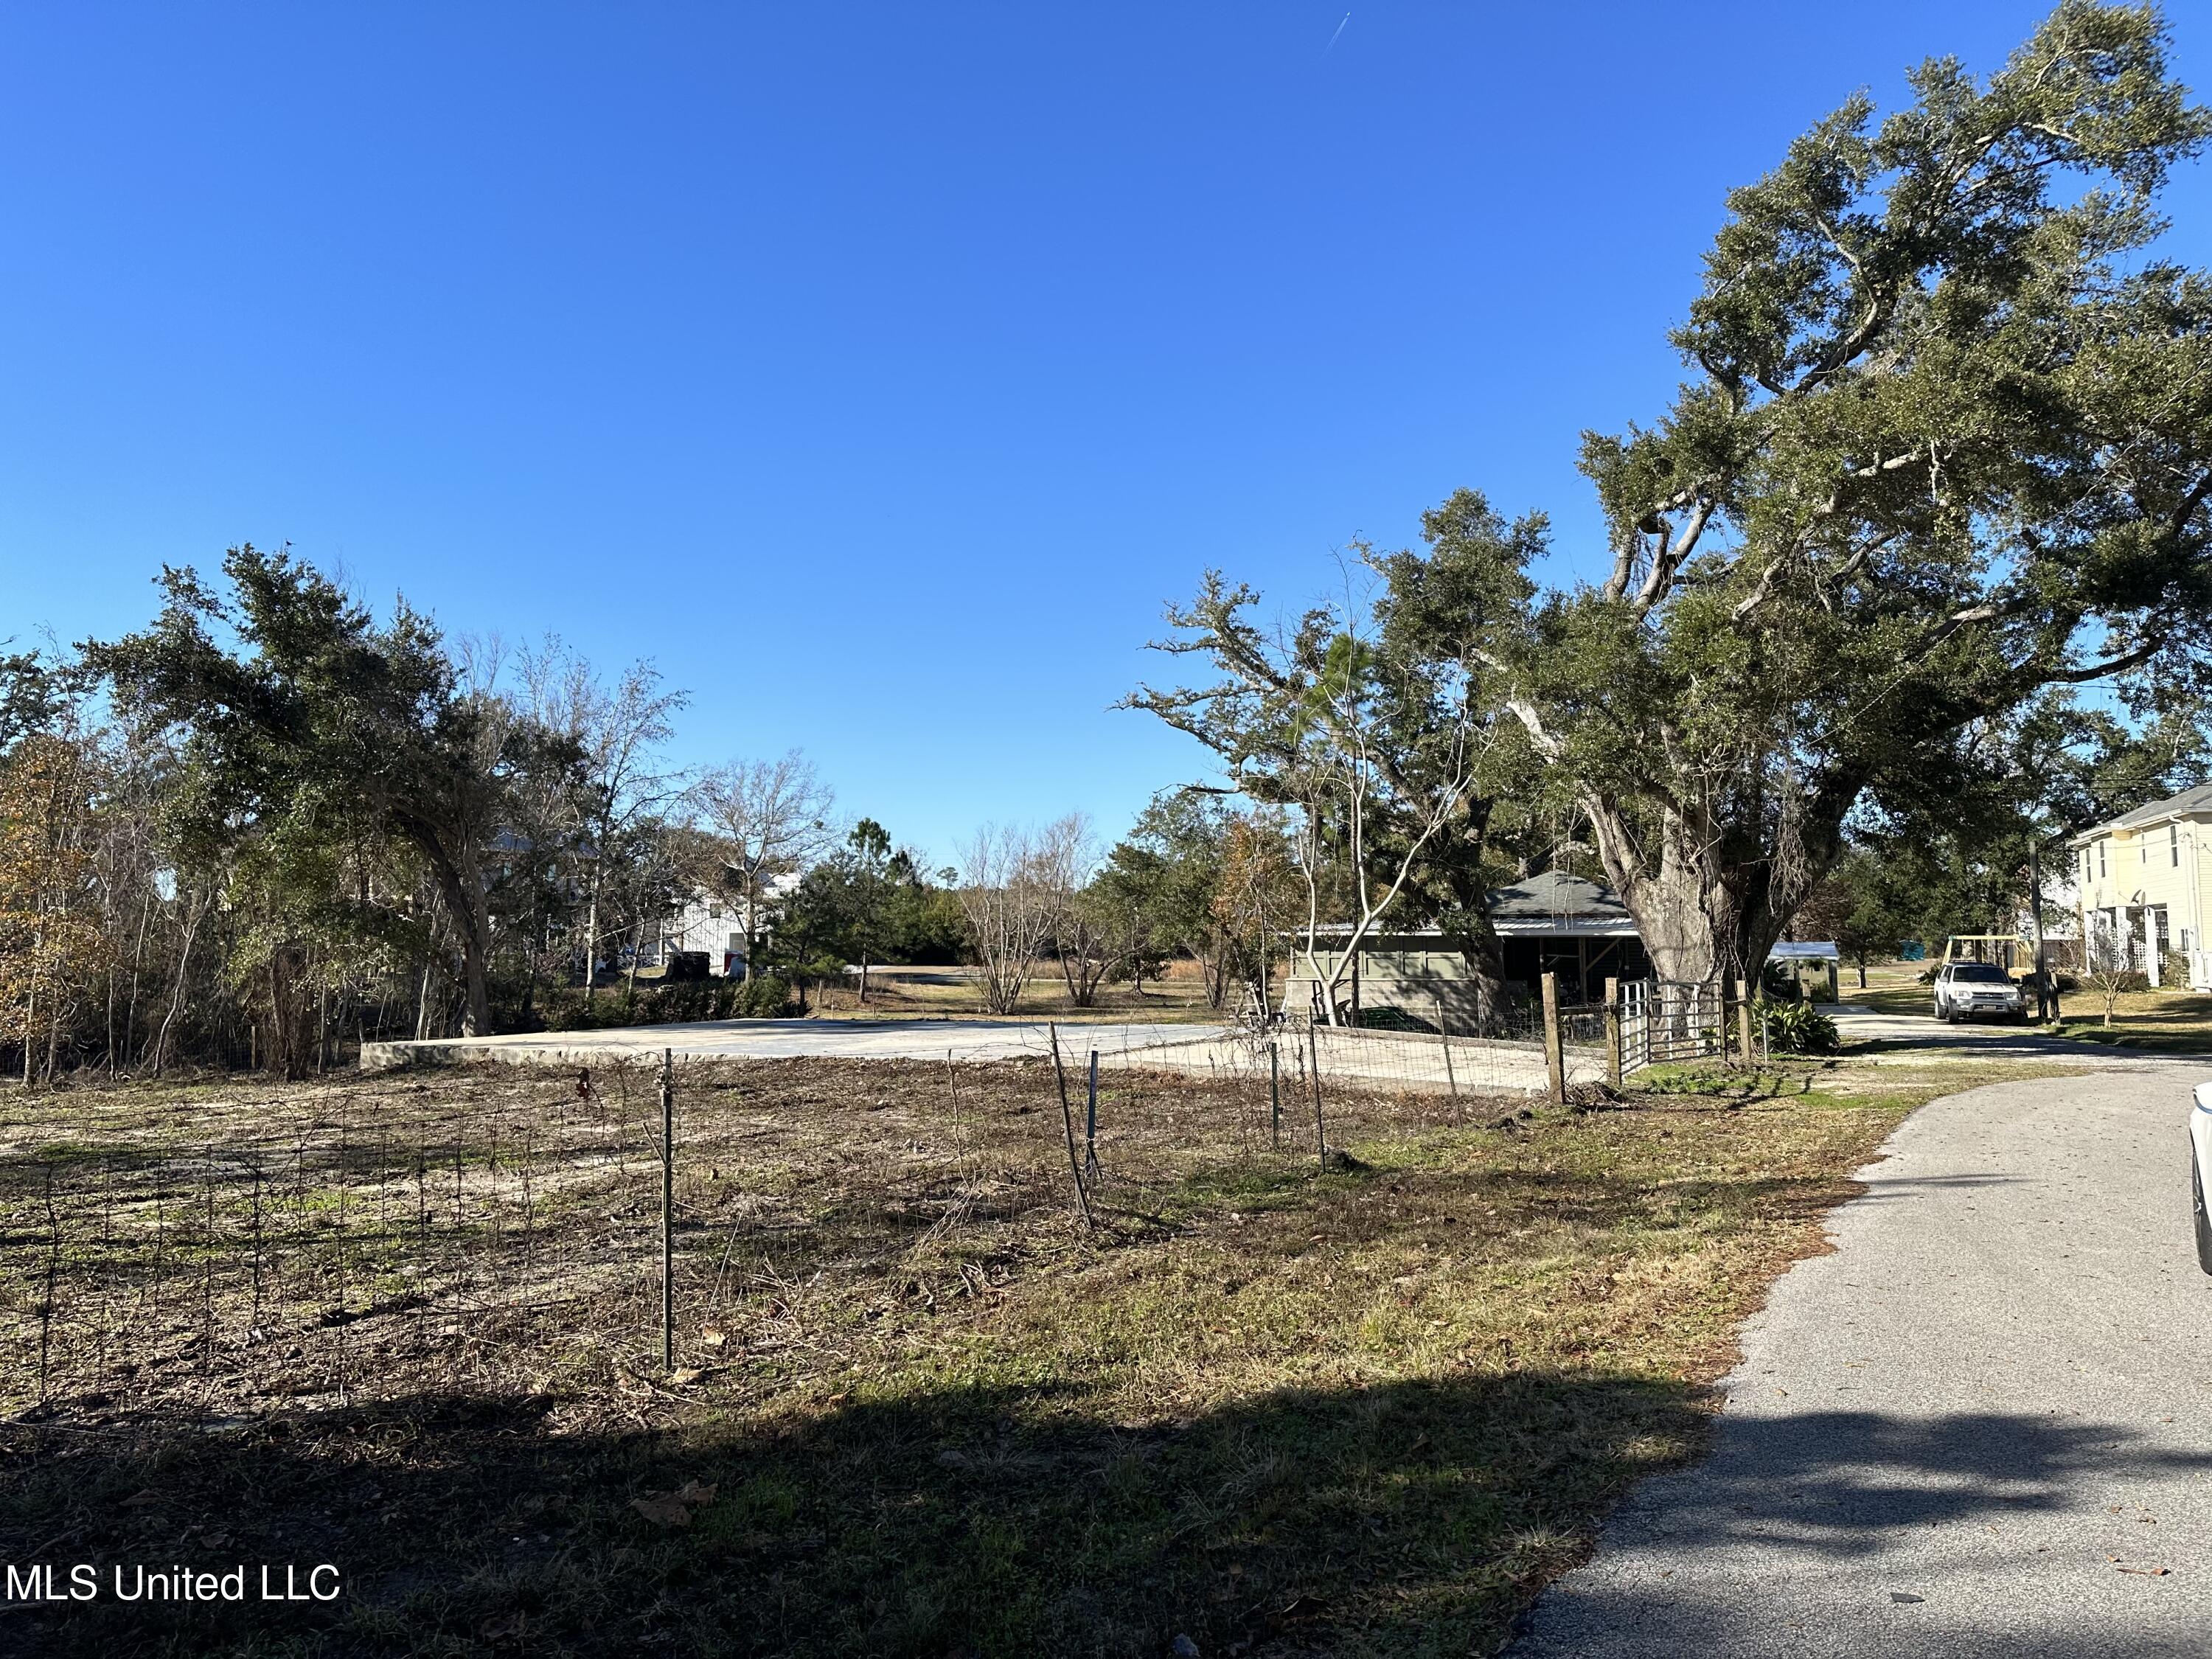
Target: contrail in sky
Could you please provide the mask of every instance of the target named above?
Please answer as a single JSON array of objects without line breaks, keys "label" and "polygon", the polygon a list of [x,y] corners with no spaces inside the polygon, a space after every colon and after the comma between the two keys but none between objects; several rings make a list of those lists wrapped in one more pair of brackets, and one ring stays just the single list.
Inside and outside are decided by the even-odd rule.
[{"label": "contrail in sky", "polygon": [[1324,54],[1326,56],[1332,52],[1334,46],[1348,23],[1351,14],[1348,10],[1333,34]]}]

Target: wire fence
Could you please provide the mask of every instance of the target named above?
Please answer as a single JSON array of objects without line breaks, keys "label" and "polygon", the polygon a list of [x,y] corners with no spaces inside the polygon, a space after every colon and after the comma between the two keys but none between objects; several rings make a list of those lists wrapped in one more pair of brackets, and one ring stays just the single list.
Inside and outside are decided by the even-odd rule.
[{"label": "wire fence", "polygon": [[[1026,1030],[1006,1043],[922,1060],[599,1060],[588,1066],[465,1066],[277,1089],[257,1080],[172,1091],[69,1091],[9,1097],[0,1114],[0,1415],[16,1421],[234,1420],[272,1409],[427,1390],[533,1391],[583,1365],[682,1376],[816,1346],[853,1326],[859,1303],[912,1281],[929,1294],[981,1295],[1035,1250],[1066,1249],[1070,1231],[1158,1224],[1186,1184],[1227,1167],[1324,1168],[1364,1139],[1500,1120],[1549,1085],[1543,1041],[1286,1026],[1164,1035],[1158,1026]],[[1561,1021],[1566,1081],[1603,1077],[1603,1011],[1570,1010]]]}]

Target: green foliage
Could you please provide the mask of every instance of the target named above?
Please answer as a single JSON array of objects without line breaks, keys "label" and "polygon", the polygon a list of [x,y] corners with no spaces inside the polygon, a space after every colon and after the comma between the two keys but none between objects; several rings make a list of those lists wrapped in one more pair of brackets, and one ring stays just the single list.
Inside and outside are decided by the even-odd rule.
[{"label": "green foliage", "polygon": [[730,1009],[731,1017],[750,1018],[777,1018],[787,1017],[793,1011],[793,1000],[790,985],[778,975],[763,973],[737,982],[736,993]]},{"label": "green foliage", "polygon": [[1837,1053],[1842,1045],[1835,1021],[1807,1002],[1778,1003],[1769,1001],[1758,1005],[1769,1050],[1782,1054],[1821,1055]]},{"label": "green foliage", "polygon": [[463,949],[470,1030],[489,1026],[490,846],[507,811],[516,775],[531,767],[561,769],[575,763],[572,745],[520,720],[489,696],[465,685],[430,620],[401,602],[383,625],[326,575],[285,553],[266,554],[247,545],[232,550],[223,562],[232,597],[219,598],[189,568],[164,572],[165,608],[152,629],[87,651],[88,661],[112,678],[118,707],[143,732],[173,733],[179,745],[185,785],[169,801],[172,831],[188,856],[215,865],[248,848],[271,874],[258,888],[282,949],[301,945],[300,927],[285,921],[286,893],[301,890],[275,865],[357,854],[370,842],[402,846],[430,872]]},{"label": "green foliage", "polygon": [[709,1021],[738,1018],[777,1018],[787,1013],[791,994],[784,982],[769,975],[749,981],[723,978],[665,982],[645,982],[587,998],[580,988],[562,988],[538,994],[538,1016],[544,1030],[556,1032],[612,1029]]},{"label": "green foliage", "polygon": [[864,817],[849,835],[847,845],[809,870],[787,900],[769,955],[798,979],[820,981],[841,977],[845,965],[944,958],[954,949],[957,902],[927,881],[911,851],[894,848],[889,834],[878,823]]},{"label": "green foliage", "polygon": [[1419,641],[1423,664],[1455,663],[1487,695],[1501,657],[1515,669],[1504,687],[1546,761],[1550,788],[1574,798],[1665,976],[1699,981],[1758,961],[1847,848],[1846,823],[1864,809],[1896,832],[1990,822],[2019,780],[2002,739],[2050,688],[2131,673],[2169,699],[2212,678],[2212,282],[2160,258],[2155,198],[2172,166],[2197,154],[2212,124],[2168,76],[2156,11],[2066,0],[2002,69],[1981,82],[1947,58],[1914,72],[1914,104],[1882,119],[1857,95],[1794,143],[1773,173],[1733,194],[1687,320],[1673,337],[1693,375],[1656,422],[1585,441],[1582,463],[1609,520],[1614,565],[1602,584],[1537,597],[1482,641]]}]

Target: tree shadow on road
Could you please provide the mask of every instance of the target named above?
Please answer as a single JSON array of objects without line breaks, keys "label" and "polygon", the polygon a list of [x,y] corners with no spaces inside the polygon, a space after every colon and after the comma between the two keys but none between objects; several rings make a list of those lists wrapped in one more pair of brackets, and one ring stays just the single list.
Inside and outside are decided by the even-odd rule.
[{"label": "tree shadow on road", "polygon": [[[1932,1650],[1977,1659],[2039,1650],[2101,1656],[2166,1652],[2147,1628],[2104,1628],[2101,1613],[2076,1630],[2083,1598],[2044,1608],[2019,1598],[1995,1608],[1977,1583],[1992,1567],[2021,1566],[2039,1547],[2011,1523],[2081,1506],[2085,1488],[2112,1494],[2147,1479],[2200,1480],[2212,1471],[2212,1453],[2155,1446],[2139,1432],[2108,1423],[2006,1413],[1962,1413],[1923,1420],[1871,1411],[1820,1411],[1729,1419],[1706,1462],[1649,1484],[1614,1520],[1596,1566],[1555,1588],[1535,1609],[1513,1659],[1782,1652],[1883,1653]],[[1954,1554],[1962,1526],[1973,1532],[1964,1569]],[[2112,1577],[2113,1563],[2096,1562],[2100,1578]]]}]

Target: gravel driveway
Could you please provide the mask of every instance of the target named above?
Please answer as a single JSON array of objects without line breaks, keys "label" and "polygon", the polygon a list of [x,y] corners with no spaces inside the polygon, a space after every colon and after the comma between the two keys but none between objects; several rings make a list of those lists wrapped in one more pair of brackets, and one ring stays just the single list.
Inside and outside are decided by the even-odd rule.
[{"label": "gravel driveway", "polygon": [[1532,1613],[1514,1659],[1626,1659],[1626,1656],[2160,1656],[2212,1654],[2212,1280],[2198,1273],[2191,1243],[2185,1135],[2191,1084],[2212,1074],[2205,1063],[2111,1062],[2104,1072],[1984,1087],[1931,1103],[1906,1121],[1861,1176],[1870,1190],[1832,1218],[1836,1252],[1794,1267],[1748,1327],[1708,1459],[1638,1488],[1606,1528],[1594,1561],[1555,1585]]}]

